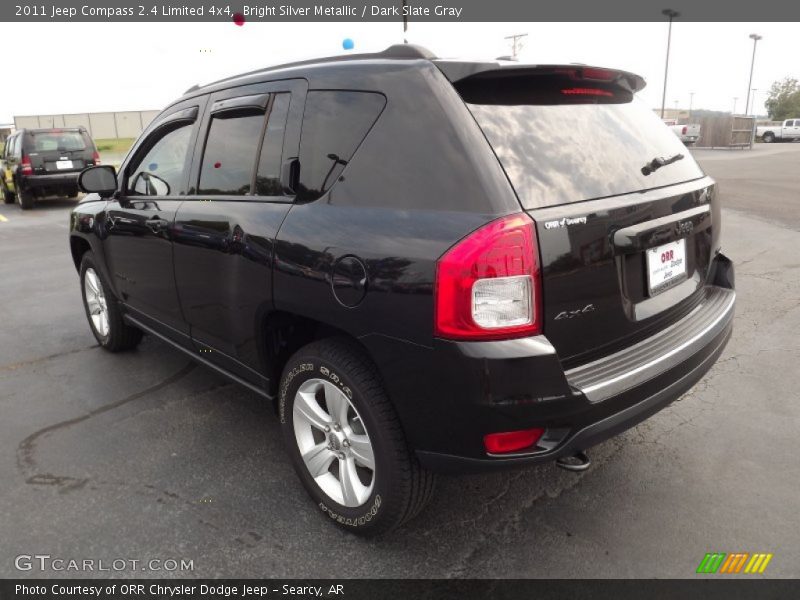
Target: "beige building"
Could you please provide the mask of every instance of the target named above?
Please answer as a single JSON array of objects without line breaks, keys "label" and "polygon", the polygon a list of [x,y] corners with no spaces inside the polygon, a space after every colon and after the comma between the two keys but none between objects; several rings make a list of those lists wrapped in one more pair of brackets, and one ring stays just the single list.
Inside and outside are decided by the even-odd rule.
[{"label": "beige building", "polygon": [[15,129],[32,128],[85,127],[93,138],[97,139],[118,138],[136,138],[160,112],[155,110],[146,111],[135,111],[88,113],[15,116],[14,123]]}]

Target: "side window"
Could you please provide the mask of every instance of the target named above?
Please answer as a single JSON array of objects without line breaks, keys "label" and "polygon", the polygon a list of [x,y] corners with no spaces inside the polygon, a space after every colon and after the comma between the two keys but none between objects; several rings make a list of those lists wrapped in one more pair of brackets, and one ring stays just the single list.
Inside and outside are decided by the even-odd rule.
[{"label": "side window", "polygon": [[130,174],[127,185],[127,192],[133,195],[166,196],[174,196],[179,195],[184,179],[186,160],[193,124],[192,122],[183,122],[163,132],[158,131],[151,135],[160,136]]},{"label": "side window", "polygon": [[269,114],[267,126],[261,148],[255,186],[255,195],[276,196],[284,194],[281,183],[282,150],[291,94],[285,93],[275,95]]},{"label": "side window", "polygon": [[225,112],[212,117],[204,152],[200,175],[199,194],[220,195],[247,195],[251,193],[251,181],[260,139],[263,131],[264,111],[259,109],[244,109],[239,111]]},{"label": "side window", "polygon": [[307,95],[301,138],[300,155],[300,178],[297,199],[301,201],[315,200],[327,191],[336,181],[377,119],[385,104],[385,97],[379,93],[344,91],[310,91]]}]

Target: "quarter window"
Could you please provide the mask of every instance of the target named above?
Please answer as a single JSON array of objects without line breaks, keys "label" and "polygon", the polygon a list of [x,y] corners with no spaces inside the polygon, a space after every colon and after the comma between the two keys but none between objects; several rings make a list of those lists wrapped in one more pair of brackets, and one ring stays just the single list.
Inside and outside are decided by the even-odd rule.
[{"label": "quarter window", "polygon": [[186,161],[192,129],[192,123],[186,123],[164,133],[159,138],[138,164],[128,180],[128,193],[138,195],[175,196],[182,192]]},{"label": "quarter window", "polygon": [[199,193],[213,195],[247,195],[251,193],[251,182],[259,140],[263,131],[264,115],[263,110],[244,109],[244,110],[221,114],[212,118],[204,153],[200,176]]},{"label": "quarter window", "polygon": [[301,139],[300,156],[300,180],[297,199],[303,201],[316,200],[334,184],[377,119],[385,104],[385,97],[379,93],[344,91],[311,91],[307,95]]}]

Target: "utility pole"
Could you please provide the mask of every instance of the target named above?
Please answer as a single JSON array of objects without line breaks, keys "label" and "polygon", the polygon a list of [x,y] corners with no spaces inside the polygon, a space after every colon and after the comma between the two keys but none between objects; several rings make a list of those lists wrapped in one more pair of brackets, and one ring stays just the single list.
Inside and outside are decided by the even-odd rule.
[{"label": "utility pole", "polygon": [[732,114],[735,115],[736,113],[736,107],[738,99],[738,97],[733,97],[733,109]]},{"label": "utility pole", "polygon": [[756,104],[756,92],[759,91],[755,88],[754,88],[750,91],[752,91],[752,101],[751,110],[753,114],[754,117],[757,116],[757,112],[755,108]]},{"label": "utility pole", "polygon": [[689,95],[690,95],[689,112],[689,118],[691,121],[692,116],[693,98],[695,94],[695,92],[690,92]]},{"label": "utility pole", "polygon": [[408,27],[408,18],[406,13],[407,5],[407,0],[402,0],[403,13],[402,14],[403,23],[404,39],[404,44],[408,44],[407,36],[406,35]]},{"label": "utility pole", "polygon": [[522,38],[526,37],[529,35],[526,33],[522,34],[516,34],[504,37],[507,40],[511,40],[511,54],[512,58],[516,59],[523,46]]},{"label": "utility pole", "polygon": [[757,42],[764,37],[754,33],[749,36],[753,41],[753,51],[751,63],[750,75],[747,92],[747,97],[745,111],[745,115],[749,114],[749,101],[752,82]]},{"label": "utility pole", "polygon": [[679,16],[680,12],[670,9],[664,9],[661,13],[669,18],[669,24],[667,45],[663,91],[662,97],[661,116],[662,120],[664,117],[666,92],[667,88],[667,82],[669,62],[671,39],[671,32],[673,19]]}]

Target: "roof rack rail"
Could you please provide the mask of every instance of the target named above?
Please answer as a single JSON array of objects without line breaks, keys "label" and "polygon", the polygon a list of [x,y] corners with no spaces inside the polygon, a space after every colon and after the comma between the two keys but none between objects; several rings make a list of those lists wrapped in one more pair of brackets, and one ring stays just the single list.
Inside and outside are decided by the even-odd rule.
[{"label": "roof rack rail", "polygon": [[206,87],[251,75],[273,71],[285,68],[289,68],[309,65],[361,60],[378,59],[418,59],[433,60],[438,57],[427,49],[421,46],[412,44],[395,44],[380,52],[375,53],[347,54],[329,57],[323,57],[276,65],[252,71],[221,79],[202,86],[196,85],[183,93],[185,95]]}]

